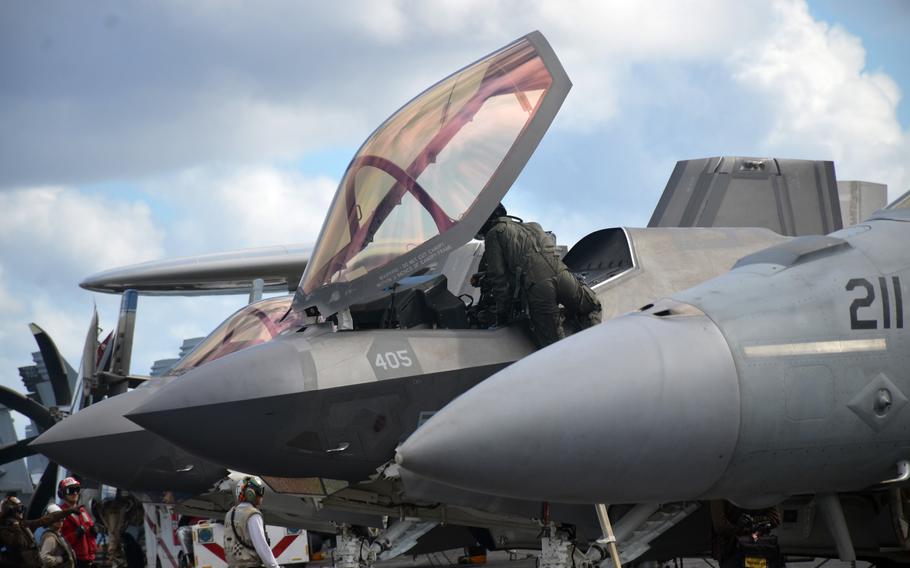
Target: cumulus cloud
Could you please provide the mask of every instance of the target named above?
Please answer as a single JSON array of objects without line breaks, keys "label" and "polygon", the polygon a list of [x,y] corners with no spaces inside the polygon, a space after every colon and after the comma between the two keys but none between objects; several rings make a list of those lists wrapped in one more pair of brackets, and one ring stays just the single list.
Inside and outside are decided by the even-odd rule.
[{"label": "cumulus cloud", "polygon": [[[270,10],[246,2],[168,2],[144,5],[100,2],[85,6],[13,4],[0,7],[2,19],[16,23],[0,40],[0,61],[9,78],[0,87],[0,117],[8,134],[0,139],[0,185],[87,182],[110,177],[136,177],[226,161],[261,161],[303,152],[328,143],[356,145],[376,121],[444,74],[535,28],[547,33],[580,88],[566,119],[577,126],[613,116],[618,108],[615,99],[626,83],[629,65],[641,60],[686,60],[718,54],[735,39],[758,33],[765,11],[703,0],[694,6],[665,1],[650,5],[647,12],[629,3],[583,1],[555,4],[546,2],[362,2],[272,5]],[[714,26],[715,20],[736,21],[736,26]]]},{"label": "cumulus cloud", "polygon": [[6,278],[4,272],[4,268],[2,264],[0,264],[0,314],[6,315],[18,311],[21,307],[7,287]]},{"label": "cumulus cloud", "polygon": [[338,181],[325,176],[306,176],[292,168],[259,165],[234,169],[212,168],[196,168],[145,186],[145,191],[158,196],[166,196],[174,205],[173,229],[170,235],[170,247],[184,255],[280,244],[314,244]]},{"label": "cumulus cloud", "polygon": [[[0,192],[0,249],[2,253],[2,270],[0,274],[0,357],[0,382],[19,389],[16,367],[30,363],[29,353],[36,350],[27,326],[31,322],[37,323],[53,336],[60,349],[72,364],[77,364],[92,308],[92,295],[78,288],[77,283],[94,271],[162,256],[164,234],[154,221],[149,207],[141,201],[117,199],[64,187],[39,187]],[[116,312],[117,298],[99,296],[97,302],[111,314]]]},{"label": "cumulus cloud", "polygon": [[860,40],[840,27],[813,20],[804,3],[777,1],[771,5],[777,23],[766,38],[738,49],[731,59],[735,80],[757,93],[765,102],[765,116],[770,123],[761,145],[777,153],[834,160],[840,179],[858,178],[888,183],[892,199],[910,187],[910,174],[905,159],[910,155],[910,144],[897,119],[896,109],[902,95],[895,81],[884,72],[871,72],[866,69],[866,53]]},{"label": "cumulus cloud", "polygon": [[43,282],[45,286],[72,286],[89,273],[113,266],[155,258],[162,254],[163,231],[153,221],[148,205],[140,201],[109,200],[103,196],[63,187],[39,187],[0,193],[0,210],[5,211],[0,221],[0,247],[3,251],[6,270],[18,279],[28,278]]}]

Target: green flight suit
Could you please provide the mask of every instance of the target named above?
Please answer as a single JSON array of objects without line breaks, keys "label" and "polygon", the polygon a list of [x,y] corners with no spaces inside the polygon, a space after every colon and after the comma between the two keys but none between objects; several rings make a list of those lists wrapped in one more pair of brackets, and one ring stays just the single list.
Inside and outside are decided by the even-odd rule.
[{"label": "green flight suit", "polygon": [[516,294],[523,294],[526,301],[534,335],[539,346],[543,347],[565,337],[560,317],[559,303],[563,305],[568,317],[577,319],[580,327],[584,329],[601,321],[601,307],[596,295],[590,288],[580,283],[556,255],[555,244],[537,223],[520,223],[508,217],[500,217],[494,221],[485,235],[484,262],[486,266],[486,276],[491,282],[491,292],[495,301],[497,318],[499,324],[508,321]]}]

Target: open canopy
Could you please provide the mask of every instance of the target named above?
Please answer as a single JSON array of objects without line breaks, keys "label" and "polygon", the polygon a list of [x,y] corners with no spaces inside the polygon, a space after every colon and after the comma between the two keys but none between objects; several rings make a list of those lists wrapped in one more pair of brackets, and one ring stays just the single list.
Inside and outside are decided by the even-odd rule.
[{"label": "open canopy", "polygon": [[385,121],[362,145],[343,176],[310,261],[302,277],[294,303],[295,310],[315,307],[325,316],[356,303],[374,299],[397,280],[427,267],[438,266],[450,251],[469,241],[510,187],[543,136],[570,88],[570,81],[541,33],[533,32],[430,87]]}]

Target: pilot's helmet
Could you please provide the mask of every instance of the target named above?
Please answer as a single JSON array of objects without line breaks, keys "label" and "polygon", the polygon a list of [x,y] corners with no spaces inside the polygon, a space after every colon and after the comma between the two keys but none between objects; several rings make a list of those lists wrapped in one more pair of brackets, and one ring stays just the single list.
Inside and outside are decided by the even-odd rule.
[{"label": "pilot's helmet", "polygon": [[237,502],[245,502],[254,503],[256,498],[264,495],[265,491],[265,485],[261,479],[255,476],[245,476],[238,485],[237,498]]},{"label": "pilot's helmet", "polygon": [[78,494],[81,490],[81,484],[75,477],[65,477],[58,485],[58,489],[57,493],[59,498],[64,499],[66,495]]},{"label": "pilot's helmet", "polygon": [[507,211],[503,205],[499,203],[474,237],[479,240],[483,240],[486,234],[490,229],[495,221],[500,218],[507,216]]}]

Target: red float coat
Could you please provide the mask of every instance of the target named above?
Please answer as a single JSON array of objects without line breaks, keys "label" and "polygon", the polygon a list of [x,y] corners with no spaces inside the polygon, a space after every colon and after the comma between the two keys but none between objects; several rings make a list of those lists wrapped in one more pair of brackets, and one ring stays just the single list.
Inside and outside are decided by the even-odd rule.
[{"label": "red float coat", "polygon": [[[77,560],[88,562],[94,561],[96,552],[97,544],[95,538],[94,522],[84,507],[80,506],[80,513],[67,516],[64,521],[61,531],[62,535],[72,548]],[[61,509],[65,511],[72,507],[69,503],[64,502],[60,504]],[[78,530],[81,526],[82,530],[80,535]]]}]

